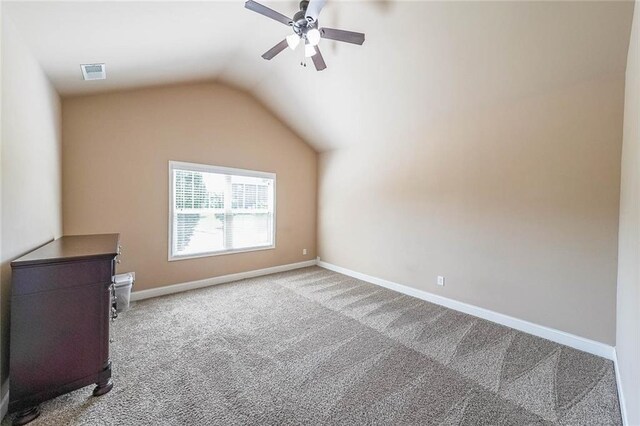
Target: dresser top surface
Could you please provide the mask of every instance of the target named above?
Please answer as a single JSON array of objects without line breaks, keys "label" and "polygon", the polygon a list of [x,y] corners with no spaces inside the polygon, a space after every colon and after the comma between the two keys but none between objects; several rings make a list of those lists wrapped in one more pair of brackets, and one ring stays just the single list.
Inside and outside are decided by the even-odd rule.
[{"label": "dresser top surface", "polygon": [[118,252],[119,234],[98,234],[94,235],[86,235],[64,236],[49,243],[11,262],[12,267],[18,266],[69,261],[101,257],[115,256]]}]

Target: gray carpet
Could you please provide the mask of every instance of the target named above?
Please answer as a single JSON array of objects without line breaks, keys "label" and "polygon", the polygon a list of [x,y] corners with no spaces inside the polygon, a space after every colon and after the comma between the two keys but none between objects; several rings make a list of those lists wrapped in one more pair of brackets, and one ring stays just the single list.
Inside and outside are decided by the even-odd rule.
[{"label": "gray carpet", "polygon": [[42,416],[31,425],[166,425],[325,424],[520,425],[543,424],[587,425],[621,425],[613,368],[610,361],[319,268],[313,267],[140,302],[114,323],[112,353],[115,389],[101,398],[90,397],[90,387],[65,395],[42,405]]}]

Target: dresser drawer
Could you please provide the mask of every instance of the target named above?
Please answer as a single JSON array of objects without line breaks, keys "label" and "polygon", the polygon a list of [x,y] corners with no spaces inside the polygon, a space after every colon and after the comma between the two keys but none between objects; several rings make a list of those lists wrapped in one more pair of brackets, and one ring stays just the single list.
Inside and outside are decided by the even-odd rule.
[{"label": "dresser drawer", "polygon": [[16,296],[93,284],[110,284],[113,273],[113,257],[100,259],[35,265],[28,267],[14,267],[12,279],[13,283],[12,288],[13,295]]}]

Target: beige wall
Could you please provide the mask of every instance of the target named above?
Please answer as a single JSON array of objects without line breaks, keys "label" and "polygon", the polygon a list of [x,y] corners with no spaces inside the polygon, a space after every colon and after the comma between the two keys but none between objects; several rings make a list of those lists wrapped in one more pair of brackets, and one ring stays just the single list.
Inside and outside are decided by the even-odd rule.
[{"label": "beige wall", "polygon": [[629,425],[640,425],[640,4],[635,3],[634,18],[627,62],[625,95],[620,212],[618,280],[617,297],[617,320],[616,349],[623,391],[625,397]]},{"label": "beige wall", "polygon": [[[218,84],[191,84],[63,99],[63,213],[65,234],[119,232],[124,250],[119,272],[135,271],[138,290],[314,259],[316,255],[316,196],[317,154],[252,97],[246,93]],[[168,262],[168,160],[174,160],[273,172],[277,174],[277,208],[276,249],[195,259]],[[307,256],[301,255],[304,248],[308,249]]]},{"label": "beige wall", "polygon": [[1,181],[1,250],[2,346],[2,384],[8,376],[8,347],[7,343],[9,320],[10,272],[10,261],[62,234],[61,202],[61,171],[60,100],[39,65],[19,36],[13,25],[5,15],[2,28],[2,133],[0,177]]},{"label": "beige wall", "polygon": [[[414,123],[413,139],[327,152],[319,157],[319,257],[327,262],[609,344],[615,343],[617,243],[620,164],[622,132],[623,78],[617,74],[522,98],[489,108],[459,111],[430,122]],[[435,286],[438,274],[446,277],[445,287]]]}]

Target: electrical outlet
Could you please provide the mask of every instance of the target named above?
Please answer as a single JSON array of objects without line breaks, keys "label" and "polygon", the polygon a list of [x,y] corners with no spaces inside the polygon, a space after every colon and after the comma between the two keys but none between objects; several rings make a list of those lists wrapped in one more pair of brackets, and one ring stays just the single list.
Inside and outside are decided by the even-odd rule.
[{"label": "electrical outlet", "polygon": [[445,282],[445,280],[444,276],[438,276],[437,279],[437,285],[440,286],[444,286]]},{"label": "electrical outlet", "polygon": [[307,255],[307,249],[305,249],[307,248],[303,249],[302,253],[304,254],[302,255]]}]

